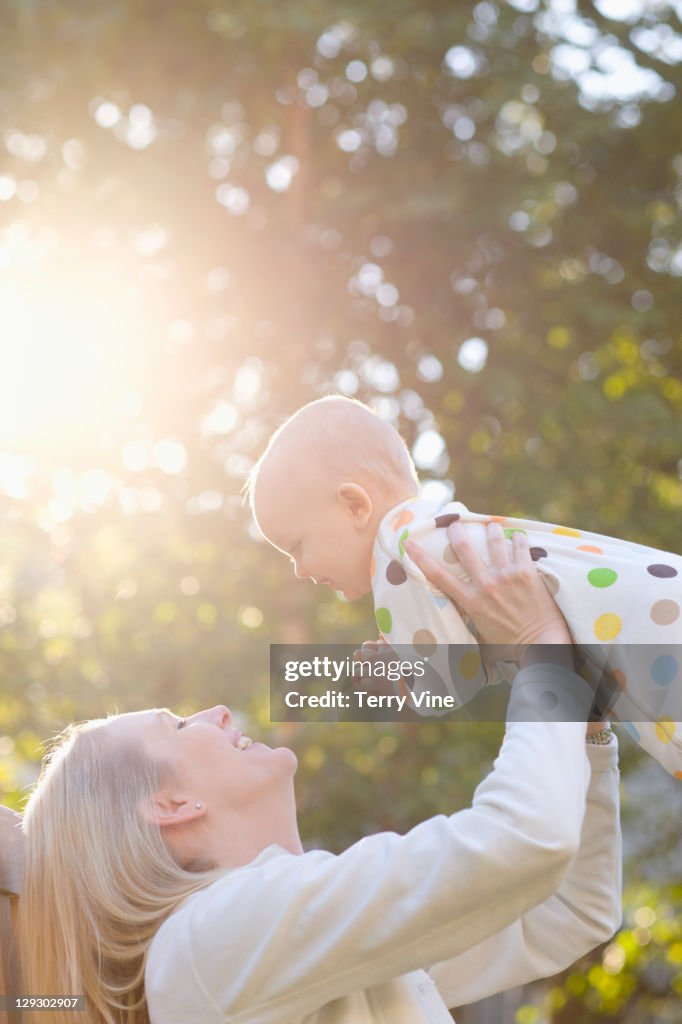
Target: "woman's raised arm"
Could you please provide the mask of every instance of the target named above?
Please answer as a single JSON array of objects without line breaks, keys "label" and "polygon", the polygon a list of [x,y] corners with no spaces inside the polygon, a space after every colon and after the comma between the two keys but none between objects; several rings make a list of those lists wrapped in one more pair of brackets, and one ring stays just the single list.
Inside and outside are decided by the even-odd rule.
[{"label": "woman's raised arm", "polygon": [[[176,1021],[178,1000],[194,1001],[197,1014],[210,1003],[213,1013],[267,1023],[302,1016],[338,998],[385,984],[399,984],[402,975],[463,954],[496,935],[556,892],[579,848],[590,770],[584,742],[585,720],[593,697],[588,686],[562,663],[522,669],[512,687],[510,724],[493,770],[477,789],[470,809],[429,819],[403,836],[385,832],[362,839],[338,857],[318,850],[296,856],[272,850],[198,894],[162,926],[150,950],[146,983],[154,1020]],[[517,627],[534,619],[542,597],[517,584],[525,569],[500,569],[491,584],[486,573],[475,571],[469,593],[485,593],[485,612],[477,602],[475,615],[493,617],[492,608],[524,608],[513,628],[508,624],[494,638],[516,645],[529,637]],[[535,721],[534,684],[563,691],[582,721]],[[554,611],[533,639],[570,650],[561,620]]]},{"label": "woman's raised arm", "polygon": [[619,808],[618,744],[614,734],[608,745],[586,745],[591,773],[579,850],[568,872],[554,894],[496,934],[458,956],[433,966],[429,972],[446,1004],[451,1008],[473,1002],[507,989],[558,973],[614,935],[622,921],[622,848]]}]

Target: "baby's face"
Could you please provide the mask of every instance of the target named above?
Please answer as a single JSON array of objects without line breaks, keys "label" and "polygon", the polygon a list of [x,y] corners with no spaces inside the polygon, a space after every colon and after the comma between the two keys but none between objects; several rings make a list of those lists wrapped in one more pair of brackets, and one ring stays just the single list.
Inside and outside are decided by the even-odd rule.
[{"label": "baby's face", "polygon": [[263,489],[257,488],[254,512],[260,529],[271,544],[291,559],[297,578],[328,585],[342,593],[347,600],[352,601],[368,593],[371,588],[370,567],[374,537],[370,527],[360,528],[346,505],[337,495],[333,487],[321,485],[308,486],[303,489],[281,487],[276,495],[271,485]]}]

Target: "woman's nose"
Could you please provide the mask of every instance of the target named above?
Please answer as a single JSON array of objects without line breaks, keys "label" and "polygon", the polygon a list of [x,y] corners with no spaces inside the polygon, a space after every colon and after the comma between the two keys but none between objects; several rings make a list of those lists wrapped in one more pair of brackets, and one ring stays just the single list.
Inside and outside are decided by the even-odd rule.
[{"label": "woman's nose", "polygon": [[230,724],[232,716],[230,709],[224,705],[218,705],[203,713],[206,718],[223,728]]},{"label": "woman's nose", "polygon": [[230,724],[232,717],[230,709],[224,705],[219,705],[216,709],[221,729]]}]

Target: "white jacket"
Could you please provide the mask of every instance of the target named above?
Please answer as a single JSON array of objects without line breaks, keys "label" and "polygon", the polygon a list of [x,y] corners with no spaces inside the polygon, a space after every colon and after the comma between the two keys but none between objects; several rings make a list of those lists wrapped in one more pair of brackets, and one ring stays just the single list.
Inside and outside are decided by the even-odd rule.
[{"label": "white jacket", "polygon": [[[585,723],[512,721],[490,775],[477,787],[471,808],[422,822],[404,836],[383,832],[363,839],[338,856],[319,850],[295,856],[274,845],[267,848],[254,860],[187,898],[161,926],[149,948],[145,980],[151,1024],[436,1024],[452,1024],[446,1007],[464,1004],[535,978],[556,974],[614,933],[620,922],[621,852],[618,807],[617,744],[585,745]],[[574,688],[583,682],[566,672]],[[510,708],[521,690],[514,686]],[[523,717],[517,700],[515,718]]]}]

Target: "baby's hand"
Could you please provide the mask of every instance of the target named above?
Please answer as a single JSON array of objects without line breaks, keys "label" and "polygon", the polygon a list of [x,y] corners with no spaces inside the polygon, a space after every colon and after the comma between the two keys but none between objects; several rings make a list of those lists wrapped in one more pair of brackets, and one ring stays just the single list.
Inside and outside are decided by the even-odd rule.
[{"label": "baby's hand", "polygon": [[[353,676],[353,682],[355,686],[360,686],[369,693],[379,695],[393,695],[396,691],[392,682],[385,677],[374,675],[374,664],[380,661],[387,661],[396,659],[395,651],[382,637],[377,640],[364,642],[361,648],[354,651],[353,659],[356,664]],[[370,662],[372,669],[371,673],[361,671],[359,661]]]}]

